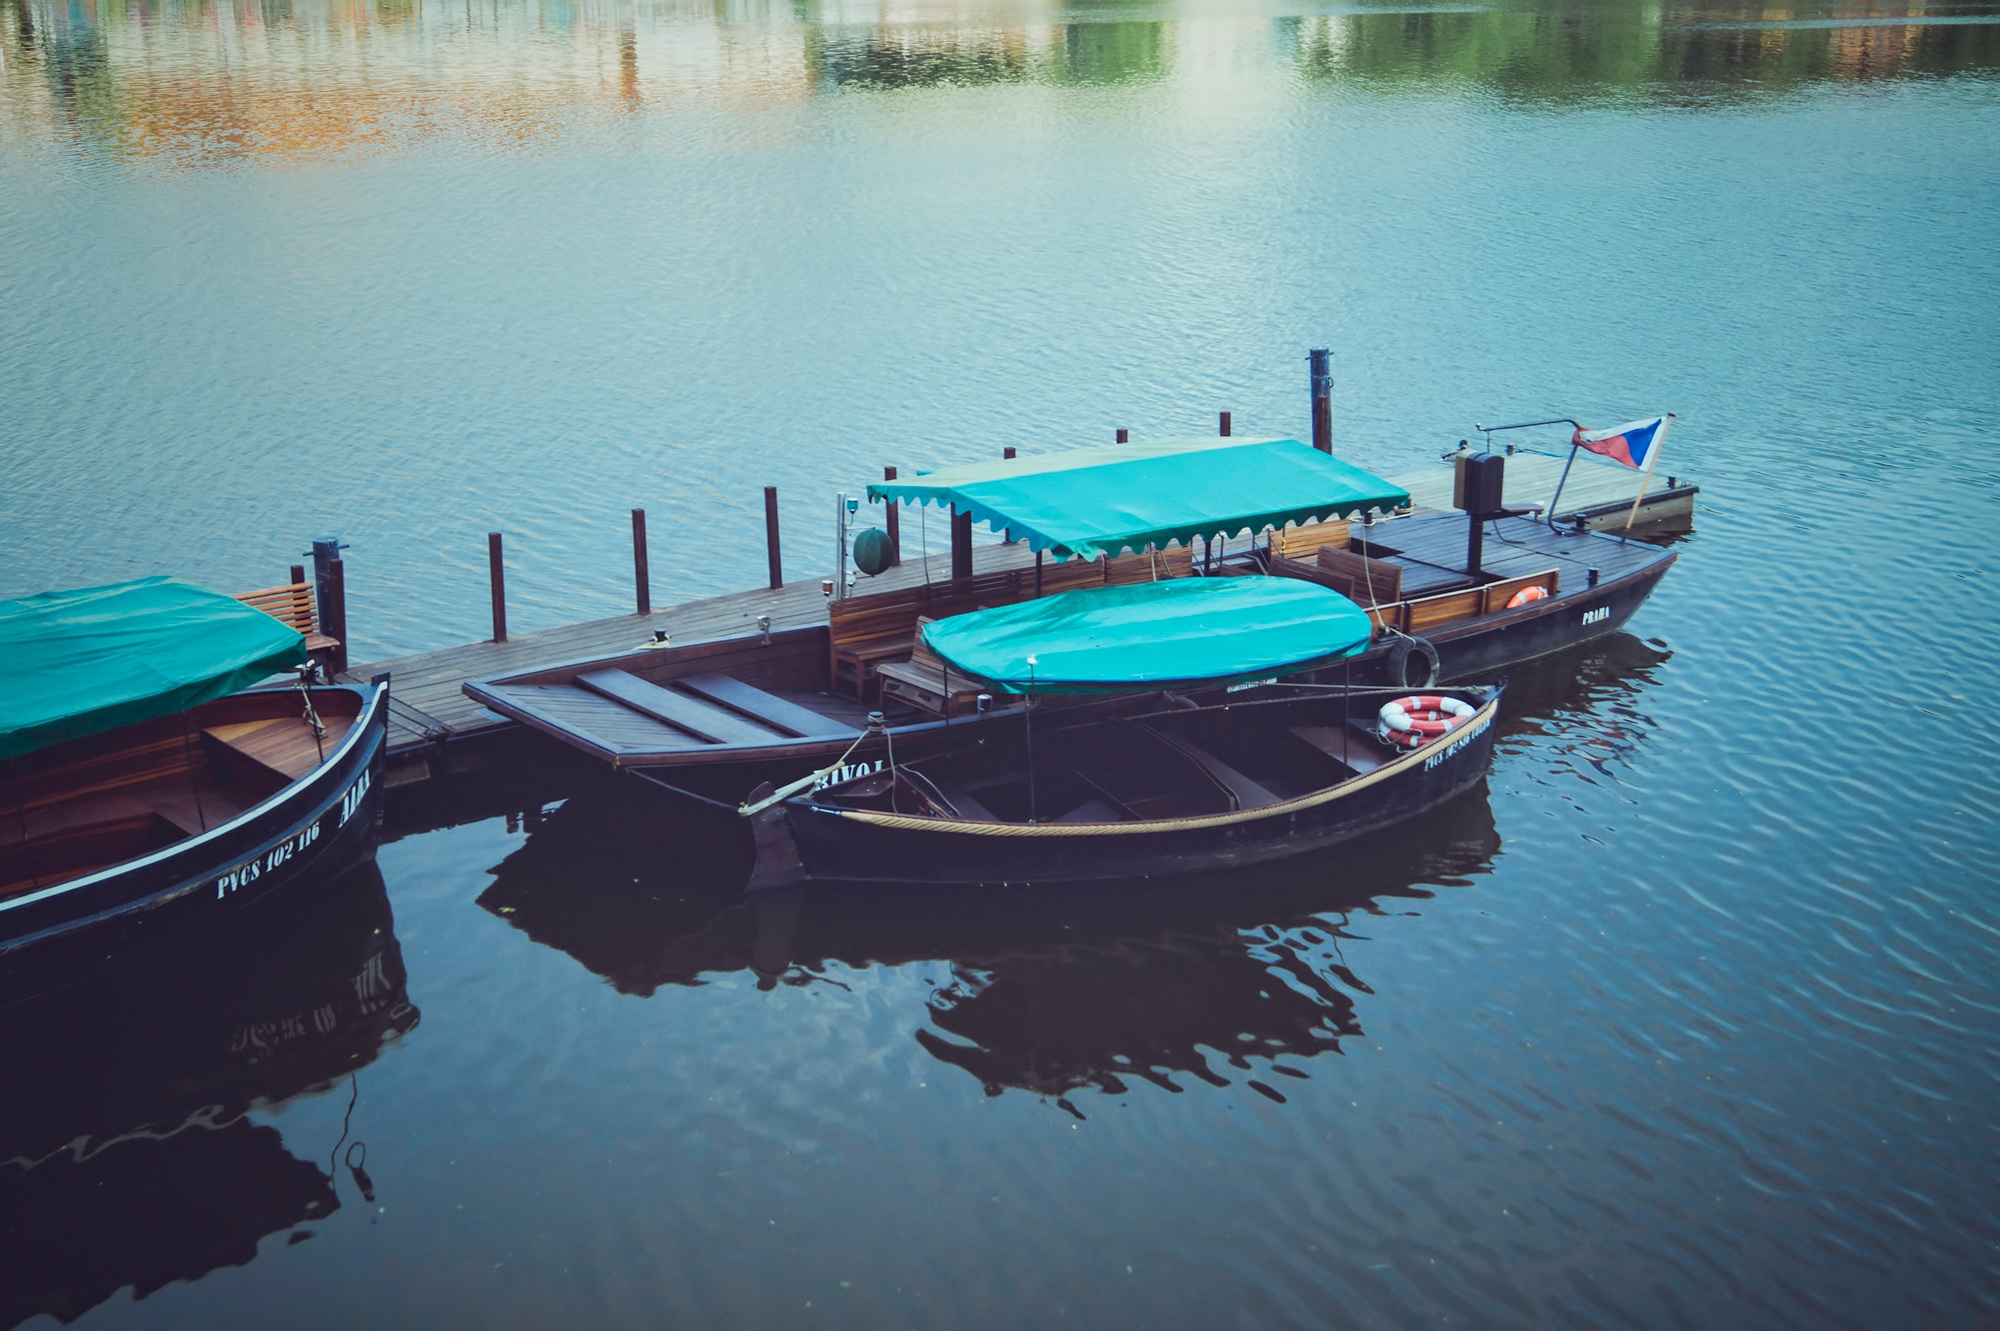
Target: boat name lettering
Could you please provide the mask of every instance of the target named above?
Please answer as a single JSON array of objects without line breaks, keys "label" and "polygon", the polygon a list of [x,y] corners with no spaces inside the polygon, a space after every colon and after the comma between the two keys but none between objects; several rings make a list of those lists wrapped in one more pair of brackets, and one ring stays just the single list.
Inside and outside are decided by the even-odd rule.
[{"label": "boat name lettering", "polygon": [[238,865],[218,877],[216,883],[217,900],[257,881],[264,872],[274,871],[298,853],[316,842],[320,834],[320,823],[316,821],[304,829],[264,852],[258,857]]},{"label": "boat name lettering", "polygon": [[1228,686],[1225,692],[1232,693],[1253,689],[1267,685],[1271,685],[1277,683],[1277,678],[1273,676],[1268,678],[1248,681]]},{"label": "boat name lettering", "polygon": [[882,759],[871,762],[865,762],[841,765],[815,782],[813,788],[815,792],[843,783],[861,776],[881,771],[884,765]]},{"label": "boat name lettering", "polygon": [[1611,608],[1608,605],[1585,611],[1582,616],[1582,624],[1588,625],[1605,621],[1610,617]]},{"label": "boat name lettering", "polygon": [[1428,758],[1423,769],[1428,772],[1452,757],[1463,747],[1482,732],[1491,724],[1493,715],[1489,715],[1470,728],[1458,734],[1445,747]]},{"label": "boat name lettering", "polygon": [[372,771],[364,771],[357,781],[341,797],[338,826],[344,826],[360,807],[372,783]]}]

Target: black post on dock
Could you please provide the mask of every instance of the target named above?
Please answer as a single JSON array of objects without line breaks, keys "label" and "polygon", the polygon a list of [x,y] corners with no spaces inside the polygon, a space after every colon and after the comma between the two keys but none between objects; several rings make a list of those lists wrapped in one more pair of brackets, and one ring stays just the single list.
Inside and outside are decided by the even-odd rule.
[{"label": "black post on dock", "polygon": [[649,566],[645,512],[643,508],[635,508],[631,510],[635,572],[636,613],[643,616],[651,614]]},{"label": "black post on dock", "polygon": [[770,589],[782,588],[783,582],[777,492],[776,486],[766,486],[764,490],[764,502]]},{"label": "black post on dock", "polygon": [[[885,505],[885,528],[889,546],[889,562],[891,567],[901,565],[900,533],[899,523],[900,515],[900,506],[895,500],[886,500]],[[884,471],[884,481],[893,481],[897,479],[897,469],[893,466],[885,466]]]},{"label": "black post on dock", "polygon": [[1219,436],[1224,437],[1230,437],[1232,432],[1232,424],[1231,413],[1227,411],[1219,412]]},{"label": "black post on dock", "polygon": [[1311,349],[1309,353],[1310,384],[1312,408],[1312,445],[1320,451],[1331,454],[1332,449],[1331,407],[1330,402],[1331,380],[1329,364],[1330,353],[1328,349]]},{"label": "black post on dock", "polygon": [[328,593],[319,613],[320,632],[336,640],[337,645],[333,650],[330,670],[336,676],[348,669],[348,626],[345,603],[344,561],[337,557],[328,562]]},{"label": "black post on dock", "polygon": [[960,513],[954,505],[951,510],[951,578],[970,578],[973,574],[973,518],[970,512]]},{"label": "black post on dock", "polygon": [[[1003,447],[1003,460],[1015,460],[1017,456],[1017,449],[1011,446]],[[1004,543],[1012,545],[1014,541],[1010,530],[1002,536]],[[968,565],[968,575],[970,570]]]},{"label": "black post on dock", "polygon": [[[344,571],[335,571],[341,563],[339,552],[345,547],[336,536],[312,539],[310,552],[314,567],[314,602],[317,622],[322,633],[339,641],[343,645],[335,652],[334,667],[336,671],[345,669],[347,629],[344,594]],[[293,566],[295,581],[302,580],[303,566]]]},{"label": "black post on dock", "polygon": [[502,535],[497,531],[488,533],[489,564],[491,591],[491,610],[493,629],[492,642],[503,643],[507,640]]},{"label": "black post on dock", "polygon": [[1115,441],[1121,444],[1129,442],[1129,429],[1123,428],[1118,428],[1115,434]]}]

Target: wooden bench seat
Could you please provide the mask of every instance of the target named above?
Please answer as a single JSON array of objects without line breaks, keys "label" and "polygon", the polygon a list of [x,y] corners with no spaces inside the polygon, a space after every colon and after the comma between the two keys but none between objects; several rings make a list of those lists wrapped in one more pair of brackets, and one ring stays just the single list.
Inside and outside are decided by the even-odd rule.
[{"label": "wooden bench seat", "polygon": [[774,695],[725,674],[710,673],[684,677],[674,681],[676,686],[793,736],[816,739],[847,738],[859,733],[855,728]]},{"label": "wooden bench seat", "polygon": [[304,636],[309,657],[316,659],[333,654],[341,645],[339,640],[322,633],[318,622],[313,585],[306,580],[278,586],[234,594],[234,598],[266,613],[289,625]]},{"label": "wooden bench seat", "polygon": [[1350,522],[1341,518],[1271,531],[1270,549],[1272,556],[1312,561],[1322,548],[1347,549],[1352,539]]},{"label": "wooden bench seat", "polygon": [[578,675],[578,685],[682,731],[705,743],[721,745],[766,745],[787,737],[722,707],[658,686],[622,670],[610,669]]},{"label": "wooden bench seat", "polygon": [[986,690],[983,683],[960,672],[951,671],[940,658],[918,641],[913,648],[910,661],[881,664],[876,668],[884,699],[894,699],[912,707],[942,717],[954,716],[975,709],[977,697]]},{"label": "wooden bench seat", "polygon": [[1344,549],[1326,547],[1317,551],[1316,562],[1321,571],[1346,579],[1350,589],[1344,594],[1362,606],[1392,604],[1402,599],[1403,567],[1389,560],[1368,558]]},{"label": "wooden bench seat", "polygon": [[1148,725],[1143,728],[1190,759],[1227,792],[1238,810],[1261,808],[1281,802],[1279,796],[1191,741],[1171,731]]}]

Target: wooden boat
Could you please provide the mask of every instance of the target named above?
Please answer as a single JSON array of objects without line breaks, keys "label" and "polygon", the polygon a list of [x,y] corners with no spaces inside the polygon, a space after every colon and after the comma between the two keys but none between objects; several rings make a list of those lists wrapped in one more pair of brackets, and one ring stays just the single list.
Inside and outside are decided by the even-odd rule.
[{"label": "wooden boat", "polygon": [[[1562,651],[1620,629],[1676,560],[1672,550],[1586,531],[1561,532],[1524,517],[1433,513],[1356,522],[1355,517],[1396,513],[1408,494],[1390,483],[1292,440],[1200,439],[1088,449],[945,471],[869,488],[874,499],[947,503],[1067,559],[830,601],[826,624],[630,652],[466,683],[465,692],[482,704],[619,768],[647,771],[684,790],[733,802],[761,781],[781,782],[849,747],[877,709],[909,758],[950,748],[965,726],[1007,722],[1020,702],[999,696],[981,714],[978,683],[944,667],[917,642],[921,623],[1073,590],[1200,577],[1283,577],[1336,589],[1367,609],[1374,624],[1369,644],[1328,678],[1414,690],[1444,681],[1492,678],[1511,665]],[[1262,534],[1252,545],[1216,558],[1196,557],[1199,541],[1248,529]],[[1125,700],[1046,698],[1042,706],[1121,707]],[[1484,550],[1476,560],[1468,536],[1477,530]],[[1136,521],[1134,495],[1151,507]]]},{"label": "wooden boat", "polygon": [[[1271,677],[1303,674],[1358,651],[1369,639],[1370,621],[1350,601],[1326,589],[1262,579],[1076,591],[1035,603],[974,613],[926,626],[925,646],[994,690],[1026,696],[1031,704],[1007,723],[968,729],[943,753],[899,761],[889,734],[865,736],[841,762],[778,791],[760,790],[743,807],[758,842],[752,888],[781,886],[807,878],[973,885],[1063,884],[1207,871],[1292,856],[1378,829],[1441,803],[1485,776],[1501,688],[1458,689],[1414,703],[1391,692],[1276,684]],[[1040,695],[1130,694],[1151,705],[1114,715],[1079,713],[1037,718]],[[1201,706],[1181,691],[1194,683],[1222,689],[1223,701]],[[1420,706],[1436,714],[1413,725],[1407,711]]]},{"label": "wooden boat", "polygon": [[152,934],[366,859],[374,850],[380,807],[379,773],[386,735],[387,678],[366,686],[243,687],[305,662],[304,640],[294,629],[229,597],[168,579],[153,579],[0,603],[0,952],[112,925]]}]

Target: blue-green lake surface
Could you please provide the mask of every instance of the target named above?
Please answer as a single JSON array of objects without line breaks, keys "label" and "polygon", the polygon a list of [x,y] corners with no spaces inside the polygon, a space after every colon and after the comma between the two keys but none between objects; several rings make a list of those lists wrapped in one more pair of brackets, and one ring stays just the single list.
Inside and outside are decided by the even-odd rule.
[{"label": "blue-green lake surface", "polygon": [[650,512],[656,604],[762,581],[764,485],[780,488],[790,577],[818,579],[829,494],[905,469],[1152,433],[1306,431],[1305,348],[1334,348],[1336,451],[1389,475],[1422,468],[1484,421],[1679,415],[1662,466],[1702,485],[1695,533],[1628,633],[1516,674],[1490,783],[1362,847],[1222,880],[1013,896],[823,891],[745,902],[735,829],[604,784],[393,839],[368,872],[149,961],[5,1011],[0,1078],[0,1324],[119,1326],[1971,1326],[2000,1324],[2000,729],[2000,506],[2000,9],[1992,5],[859,3],[0,2],[0,598],[167,571],[230,590],[273,584],[318,534],[347,540],[352,652],[367,661],[486,636],[485,532],[506,531],[516,633],[629,609],[628,508]]}]

